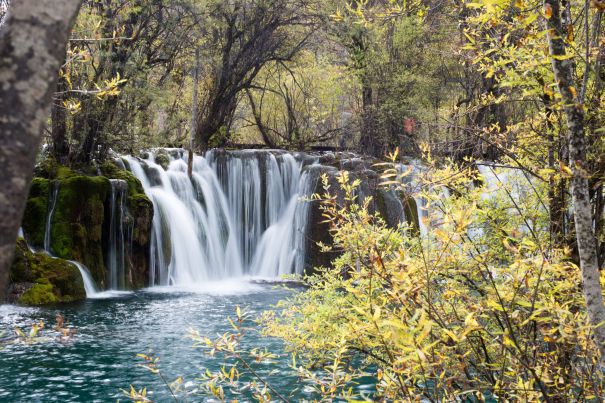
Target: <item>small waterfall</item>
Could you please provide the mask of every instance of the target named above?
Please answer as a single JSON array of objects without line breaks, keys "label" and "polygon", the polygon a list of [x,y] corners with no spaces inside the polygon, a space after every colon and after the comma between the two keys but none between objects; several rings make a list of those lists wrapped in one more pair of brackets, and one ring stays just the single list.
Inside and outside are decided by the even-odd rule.
[{"label": "small waterfall", "polygon": [[43,247],[46,252],[51,253],[51,234],[52,220],[56,206],[59,191],[60,183],[59,181],[52,181],[52,189],[49,195],[48,211],[46,221],[44,240],[44,244]]},{"label": "small waterfall", "polygon": [[202,156],[194,156],[192,177],[187,176],[187,156],[180,152],[174,154],[167,170],[156,164],[153,152],[144,160],[125,156],[131,171],[141,182],[155,209],[152,236],[150,277],[151,285],[189,285],[208,281],[248,276],[268,278],[277,278],[285,274],[302,273],[304,268],[304,244],[309,204],[298,200],[304,196],[310,196],[312,189],[308,175],[304,170],[304,163],[291,154],[260,151],[243,151],[229,152],[213,150]]},{"label": "small waterfall", "polygon": [[[44,252],[53,258],[57,258],[52,253],[50,243],[51,245],[51,238],[52,220],[56,207],[60,185],[60,181],[52,181],[52,189],[49,194],[48,207],[48,213],[47,213],[43,248]],[[87,298],[91,297],[98,293],[98,290],[87,268],[79,262],[73,261],[68,261],[78,268],[81,273]],[[28,247],[32,253],[35,253],[36,251],[28,245]],[[23,230],[20,228],[20,236],[23,236]]]},{"label": "small waterfall", "polygon": [[126,181],[110,179],[111,187],[110,203],[109,234],[107,260],[107,265],[109,277],[108,285],[111,290],[119,290],[126,288],[125,263],[125,247],[126,241],[124,229],[124,221],[126,214],[126,195],[128,188]]},{"label": "small waterfall", "polygon": [[418,222],[418,229],[421,237],[425,237],[428,233],[427,222],[429,219],[429,206],[426,198],[422,194],[422,189],[417,179],[418,175],[422,174],[422,165],[418,162],[413,162],[409,164],[398,164],[396,168],[398,175],[398,179],[409,189],[409,193],[413,196]]},{"label": "small waterfall", "polygon": [[426,198],[420,196],[416,196],[415,201],[417,209],[418,221],[420,235],[424,237],[428,234],[427,223],[428,218],[429,220],[429,213]]},{"label": "small waterfall", "polygon": [[99,292],[93,279],[88,270],[85,266],[78,262],[74,261],[69,262],[78,268],[82,276],[83,281],[86,294],[87,298],[95,297]]}]

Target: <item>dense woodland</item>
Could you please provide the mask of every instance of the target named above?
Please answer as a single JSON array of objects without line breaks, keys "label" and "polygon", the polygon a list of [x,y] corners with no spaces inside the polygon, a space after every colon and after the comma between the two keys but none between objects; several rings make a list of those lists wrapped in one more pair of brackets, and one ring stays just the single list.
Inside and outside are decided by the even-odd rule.
[{"label": "dense woodland", "polygon": [[[312,384],[322,400],[354,399],[349,385],[371,372],[377,383],[376,399],[444,401],[601,401],[605,395],[605,310],[601,269],[605,263],[605,2],[598,0],[326,0],[122,0],[0,1],[0,167],[4,192],[0,194],[0,272],[7,273],[39,145],[44,143],[46,156],[77,171],[123,154],[135,155],[151,147],[178,147],[201,153],[213,148],[255,148],[350,151],[380,160],[383,185],[406,194],[406,173],[396,168],[404,156],[419,160],[424,167],[415,182],[434,213],[426,219],[427,233],[405,226],[393,229],[354,197],[359,183],[343,172],[335,185],[324,178],[325,192],[317,196],[335,243],[322,246],[338,254],[331,266],[306,279],[309,288],[260,319],[263,334],[283,339],[301,377]],[[268,358],[256,351],[250,356],[239,348],[250,321],[238,309],[232,332],[215,340],[193,333],[194,342],[239,363],[239,371],[206,375],[207,392],[219,399],[231,399],[239,373],[250,369],[248,362]],[[484,197],[486,182],[476,166],[486,160],[516,174],[496,177],[502,189],[497,199]],[[261,401],[286,399],[260,379],[254,397]],[[146,402],[145,391],[131,389],[129,398]],[[52,17],[57,21],[37,30],[30,27]],[[146,356],[148,368],[156,372],[152,358]]]}]

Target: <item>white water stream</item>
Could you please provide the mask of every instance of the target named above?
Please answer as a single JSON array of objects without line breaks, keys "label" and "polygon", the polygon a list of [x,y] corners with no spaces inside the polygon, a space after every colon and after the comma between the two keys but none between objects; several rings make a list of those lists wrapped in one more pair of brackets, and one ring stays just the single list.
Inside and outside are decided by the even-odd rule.
[{"label": "white water stream", "polygon": [[204,156],[194,156],[192,178],[187,175],[187,158],[182,151],[172,151],[179,156],[173,156],[166,170],[157,164],[153,153],[145,160],[129,157],[124,157],[133,173],[141,182],[154,207],[150,277],[151,285],[187,286],[225,279],[248,277],[275,279],[292,273],[302,274],[304,269],[304,246],[308,204],[300,200],[312,192],[309,175],[303,172],[303,163],[290,154],[275,154],[270,152],[248,151],[229,152],[211,151]]}]

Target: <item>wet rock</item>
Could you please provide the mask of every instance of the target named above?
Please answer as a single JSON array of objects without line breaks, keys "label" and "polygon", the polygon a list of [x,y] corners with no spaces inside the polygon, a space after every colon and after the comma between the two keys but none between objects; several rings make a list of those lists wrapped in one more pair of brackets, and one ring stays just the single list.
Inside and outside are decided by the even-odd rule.
[{"label": "wet rock", "polygon": [[170,164],[171,158],[169,154],[166,150],[159,150],[155,155],[155,163],[161,166],[164,170],[168,169],[168,167]]},{"label": "wet rock", "polygon": [[[153,218],[153,205],[147,197],[139,180],[129,172],[121,169],[113,160],[99,165],[98,170],[104,176],[89,176],[77,173],[65,167],[53,165],[54,180],[38,177],[33,179],[22,225],[25,236],[32,246],[41,249],[44,245],[44,237],[49,206],[49,194],[54,182],[59,184],[54,213],[51,220],[50,243],[50,253],[62,259],[79,261],[87,267],[99,288],[105,289],[108,284],[107,256],[110,227],[111,191],[113,187],[125,196],[125,210],[121,220],[125,235],[125,275],[127,279],[126,288],[140,288],[148,285],[149,250],[151,229]],[[39,171],[48,173],[48,168]],[[43,287],[36,287],[41,292]]]},{"label": "wet rock", "polygon": [[17,244],[14,261],[11,267],[10,275],[9,302],[25,305],[37,306],[58,303],[66,303],[84,300],[86,296],[81,275],[78,269],[71,263],[65,260],[51,257],[43,253],[37,253],[30,251],[25,241],[21,238]]}]

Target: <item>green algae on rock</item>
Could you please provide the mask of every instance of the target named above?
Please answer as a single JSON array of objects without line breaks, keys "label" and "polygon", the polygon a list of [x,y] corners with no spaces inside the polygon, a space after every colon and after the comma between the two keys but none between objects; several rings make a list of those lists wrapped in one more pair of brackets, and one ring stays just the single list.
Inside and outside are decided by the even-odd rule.
[{"label": "green algae on rock", "polygon": [[[88,268],[94,281],[103,289],[109,286],[108,262],[112,204],[113,178],[127,183],[127,191],[124,198],[125,203],[124,214],[119,217],[128,239],[124,243],[126,256],[124,260],[124,281],[120,284],[120,288],[132,289],[141,288],[148,284],[149,250],[150,238],[153,215],[153,205],[147,197],[139,180],[129,172],[122,169],[112,162],[105,162],[96,167],[94,171],[104,176],[90,176],[86,174],[87,170],[80,172],[58,164],[51,158],[47,158],[37,166],[26,208],[22,226],[27,240],[34,247],[47,249],[52,254],[63,259],[80,261]],[[45,236],[47,227],[50,231]]]},{"label": "green algae on rock", "polygon": [[104,206],[110,191],[110,181],[104,177],[74,176],[61,181],[60,190],[58,194],[55,213],[52,219],[50,248],[53,254],[60,258],[79,261],[88,267],[94,280],[99,284],[105,284],[105,267],[103,261],[103,240]]},{"label": "green algae on rock", "polygon": [[22,226],[25,232],[30,235],[28,239],[31,244],[37,247],[42,247],[44,243],[45,226],[48,209],[49,188],[50,180],[36,176],[32,182],[28,199],[27,199]]},{"label": "green algae on rock", "polygon": [[43,253],[36,253],[29,250],[25,240],[19,239],[15,251],[15,255],[10,274],[11,285],[9,291],[9,302],[25,305],[37,306],[55,303],[66,303],[84,300],[86,295],[81,274],[76,266],[65,260],[51,257]]}]

